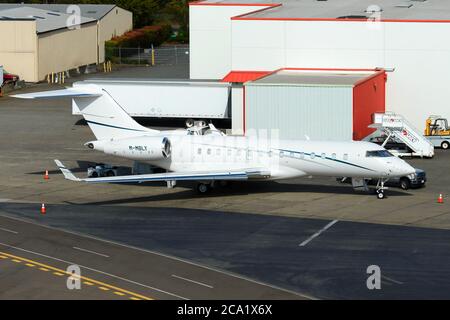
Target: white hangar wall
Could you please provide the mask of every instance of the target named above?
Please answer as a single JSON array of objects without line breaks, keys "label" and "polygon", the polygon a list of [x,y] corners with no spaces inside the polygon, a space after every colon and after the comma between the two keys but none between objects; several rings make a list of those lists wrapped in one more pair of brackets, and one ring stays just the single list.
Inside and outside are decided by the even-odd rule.
[{"label": "white hangar wall", "polygon": [[423,130],[426,118],[431,114],[438,114],[450,119],[450,89],[450,43],[447,39],[450,32],[450,23],[426,22],[383,22],[373,23],[353,21],[322,21],[248,20],[232,19],[231,70],[250,70],[255,71],[272,70],[284,67],[315,68],[374,68],[379,67],[388,69],[395,68],[394,72],[389,72],[387,86],[386,109],[402,114],[418,128]]},{"label": "white hangar wall", "polygon": [[222,79],[231,69],[231,17],[270,7],[270,5],[266,6],[238,5],[207,5],[199,3],[191,3],[189,7],[190,15],[190,79]]}]

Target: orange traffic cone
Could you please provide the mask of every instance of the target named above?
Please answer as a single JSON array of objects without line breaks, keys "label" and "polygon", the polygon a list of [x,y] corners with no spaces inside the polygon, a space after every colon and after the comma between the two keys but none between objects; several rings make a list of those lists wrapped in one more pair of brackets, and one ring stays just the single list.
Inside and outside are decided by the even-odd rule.
[{"label": "orange traffic cone", "polygon": [[44,178],[45,180],[49,180],[49,174],[47,169],[45,172]]},{"label": "orange traffic cone", "polygon": [[40,209],[41,213],[42,214],[46,214],[46,208],[44,202],[41,207],[41,211]]},{"label": "orange traffic cone", "polygon": [[440,194],[438,198],[438,201],[437,201],[439,204],[443,204],[444,203],[442,194]]}]

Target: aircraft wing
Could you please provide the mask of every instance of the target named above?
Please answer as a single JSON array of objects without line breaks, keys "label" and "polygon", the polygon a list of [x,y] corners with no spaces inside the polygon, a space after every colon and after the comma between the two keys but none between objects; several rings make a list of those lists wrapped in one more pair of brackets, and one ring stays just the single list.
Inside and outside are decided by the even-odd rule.
[{"label": "aircraft wing", "polygon": [[133,175],[109,177],[91,178],[82,179],[78,178],[58,160],[55,160],[55,162],[67,180],[79,182],[92,183],[137,183],[161,181],[204,181],[227,180],[238,180],[259,179],[270,178],[270,171],[260,168],[251,168],[240,170],[200,172],[173,172],[158,174],[151,174]]},{"label": "aircraft wing", "polygon": [[103,94],[94,90],[83,89],[73,88],[68,88],[66,89],[49,91],[30,93],[25,94],[11,95],[15,98],[26,99],[42,99],[63,98],[69,98],[92,97],[98,97]]}]

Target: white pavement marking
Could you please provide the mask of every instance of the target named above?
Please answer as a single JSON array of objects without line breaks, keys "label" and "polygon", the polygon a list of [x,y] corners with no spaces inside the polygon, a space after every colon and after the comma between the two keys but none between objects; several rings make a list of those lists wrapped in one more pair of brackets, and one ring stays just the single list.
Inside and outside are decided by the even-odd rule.
[{"label": "white pavement marking", "polygon": [[89,253],[100,256],[107,258],[111,257],[105,254],[100,253],[93,251],[77,247],[73,247],[73,249]]},{"label": "white pavement marking", "polygon": [[317,232],[309,238],[300,244],[299,246],[302,247],[306,246],[307,244],[317,237],[322,233],[330,228],[340,220],[334,220],[328,224],[323,228]]},{"label": "white pavement marking", "polygon": [[193,283],[206,287],[213,289],[214,287],[210,285],[200,282],[186,278],[172,274],[172,277],[183,280],[189,282]]},{"label": "white pavement marking", "polygon": [[274,285],[266,283],[256,280],[240,275],[231,272],[208,266],[159,252],[145,249],[130,245],[125,244],[118,242],[110,240],[103,239],[95,236],[88,235],[81,233],[73,231],[68,230],[63,228],[57,228],[38,223],[30,219],[24,218],[19,218],[6,214],[2,213],[0,216],[6,218],[17,221],[48,229],[66,233],[90,239],[96,240],[101,242],[110,244],[152,254],[172,260],[181,262],[207,270],[219,273],[232,277],[250,282],[270,288],[279,290],[285,292],[311,300],[318,300],[315,297],[305,294],[297,292]]},{"label": "white pavement marking", "polygon": [[383,275],[380,277],[382,278],[396,284],[402,285],[404,283],[396,280]]},{"label": "white pavement marking", "polygon": [[79,264],[61,259],[50,256],[36,252],[21,248],[6,244],[0,242],[0,245],[13,249],[24,252],[39,256],[71,265],[77,265],[82,268],[98,273],[114,278],[131,283],[137,285],[156,291],[169,295],[185,300],[189,300],[189,299],[157,288],[150,286],[131,280],[118,276],[92,268]]},{"label": "white pavement marking", "polygon": [[0,230],[4,231],[9,233],[18,234],[18,232],[11,230],[3,228],[0,227]]}]

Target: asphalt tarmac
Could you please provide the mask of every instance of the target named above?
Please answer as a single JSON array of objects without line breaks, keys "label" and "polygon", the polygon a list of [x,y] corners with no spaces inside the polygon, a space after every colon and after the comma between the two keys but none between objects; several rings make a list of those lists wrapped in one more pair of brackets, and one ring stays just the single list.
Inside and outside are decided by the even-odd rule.
[{"label": "asphalt tarmac", "polygon": [[[136,185],[83,185],[64,180],[54,164],[53,159],[60,159],[78,175],[83,176],[89,163],[101,162],[130,167],[132,162],[88,150],[82,144],[93,139],[92,134],[79,118],[71,115],[70,100],[29,101],[3,97],[0,101],[0,291],[0,299],[269,299],[350,299],[449,298],[450,209],[447,199],[450,194],[449,151],[437,150],[434,159],[407,159],[412,165],[426,170],[428,178],[427,186],[421,189],[404,191],[394,188],[388,191],[387,199],[380,201],[375,196],[353,192],[351,186],[338,184],[334,178],[310,178],[272,183],[237,183],[228,188],[218,188],[205,197],[197,195],[190,184],[181,184],[175,189],[167,189],[163,183]],[[106,75],[92,75],[69,80],[74,81],[90,77],[143,78],[186,78],[189,68],[177,67],[153,68],[125,68]],[[66,285],[68,276],[64,271],[72,264],[80,265],[83,277],[81,290],[69,290]],[[381,270],[381,290],[369,290],[366,285],[367,267],[377,265]],[[161,126],[175,128],[178,122],[150,120],[143,124],[153,127]],[[25,92],[57,89],[62,86],[40,84],[21,91]],[[41,202],[47,204],[47,215],[39,214]],[[50,171],[50,181],[43,180],[44,170]],[[444,195],[444,204],[437,204],[438,194]]]},{"label": "asphalt tarmac", "polygon": [[[271,298],[294,299],[301,298],[336,299],[450,299],[450,234],[445,230],[311,219],[267,216],[196,210],[105,206],[49,205],[46,215],[41,215],[37,205],[4,203],[0,207],[0,214],[16,219],[0,218],[0,227],[18,231],[19,235],[2,233],[0,251],[14,248],[3,246],[6,244],[75,262],[163,290],[177,296],[150,290],[149,296],[157,298],[218,299],[264,299]],[[368,277],[367,268],[375,264],[381,268],[381,290],[368,290],[366,283]],[[74,246],[98,253],[94,254],[73,250]],[[178,276],[204,284],[180,280]],[[34,224],[42,224],[52,228],[38,227]],[[19,241],[15,240],[18,236],[26,238]],[[76,233],[67,234],[57,229]],[[285,288],[287,292],[275,288]]]},{"label": "asphalt tarmac", "polygon": [[[306,296],[247,279],[229,272],[216,270],[162,254],[111,242],[99,240],[92,237],[63,231],[38,225],[29,221],[0,216],[0,282],[2,286],[0,293],[0,299],[130,299],[134,300],[173,299],[189,300],[194,299],[250,299],[255,300],[278,299],[306,299]],[[82,280],[81,289],[68,289],[67,284],[70,274],[67,268],[74,265],[80,267]],[[111,221],[92,227],[98,230],[106,230]],[[60,208],[59,214],[63,214],[67,208]],[[45,222],[46,216],[38,221]]]}]

